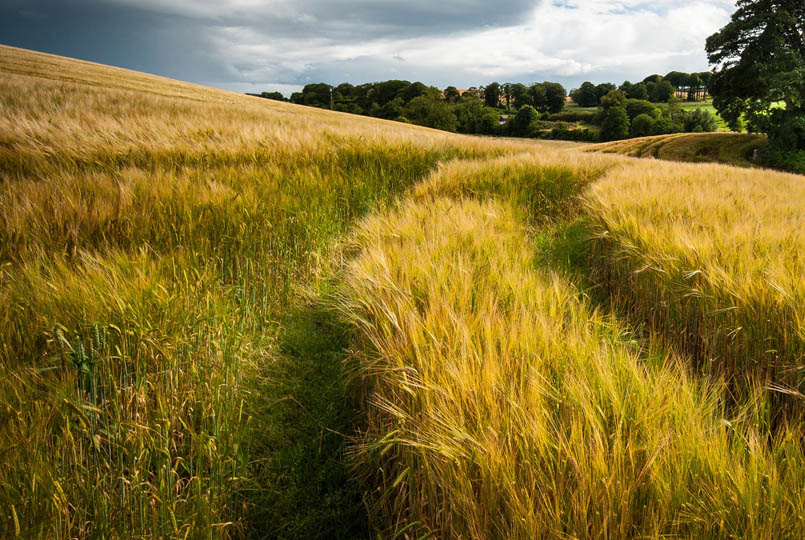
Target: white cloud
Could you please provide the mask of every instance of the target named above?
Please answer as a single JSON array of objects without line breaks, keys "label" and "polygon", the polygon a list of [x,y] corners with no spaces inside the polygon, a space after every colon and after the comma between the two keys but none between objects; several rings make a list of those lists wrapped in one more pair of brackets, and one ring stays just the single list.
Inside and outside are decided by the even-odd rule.
[{"label": "white cloud", "polygon": [[[119,47],[121,58],[138,60],[138,49],[177,51],[173,56],[199,68],[206,80],[195,80],[233,89],[290,88],[309,82],[365,82],[400,77],[442,86],[449,84],[463,87],[491,82],[558,80],[571,87],[584,80],[621,82],[671,70],[700,71],[708,69],[704,48],[706,37],[728,22],[734,0],[499,0],[494,5],[485,0],[14,0],[6,0],[20,5],[18,10],[59,13],[82,7],[81,17],[94,11],[129,22],[133,13],[148,14],[140,28],[131,28],[127,35],[147,36],[142,44],[130,41],[86,47],[87,51]],[[157,61],[159,73],[170,76],[171,55],[161,54],[159,58],[128,66],[146,70]],[[54,15],[51,29],[41,34],[53,34],[54,44],[70,28]],[[176,75],[189,72],[176,64]],[[92,40],[92,35],[81,35],[81,40]]]},{"label": "white cloud", "polygon": [[[566,3],[546,3],[525,14],[520,23],[503,27],[471,28],[446,35],[436,33],[408,38],[374,36],[372,32],[361,33],[361,25],[356,23],[350,38],[310,35],[273,37],[257,26],[225,27],[211,25],[209,30],[222,62],[229,62],[233,76],[249,81],[307,82],[316,78],[335,77],[327,82],[339,83],[337,66],[366,80],[383,80],[400,73],[444,86],[455,76],[454,85],[481,84],[494,80],[521,80],[525,82],[544,79],[614,81],[641,79],[652,72],[664,73],[673,69],[688,71],[707,70],[704,39],[728,21],[731,3],[723,0],[686,1],[682,0],[649,2],[630,0],[614,3],[595,0],[578,0]],[[427,80],[426,75],[440,74],[439,80]]]}]

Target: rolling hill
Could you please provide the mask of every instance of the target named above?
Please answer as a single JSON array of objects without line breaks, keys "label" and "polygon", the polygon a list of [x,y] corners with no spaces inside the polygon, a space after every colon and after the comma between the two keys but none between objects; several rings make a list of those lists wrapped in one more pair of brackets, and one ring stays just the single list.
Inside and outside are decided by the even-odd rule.
[{"label": "rolling hill", "polygon": [[[421,538],[797,538],[805,521],[805,459],[803,441],[805,326],[803,177],[751,168],[644,160],[564,145],[454,135],[414,126],[264,100],[115,68],[0,46],[0,367],[0,538]],[[719,156],[745,154],[729,135],[716,134]],[[657,156],[688,154],[664,138]],[[615,150],[641,154],[655,142],[645,140]]]}]

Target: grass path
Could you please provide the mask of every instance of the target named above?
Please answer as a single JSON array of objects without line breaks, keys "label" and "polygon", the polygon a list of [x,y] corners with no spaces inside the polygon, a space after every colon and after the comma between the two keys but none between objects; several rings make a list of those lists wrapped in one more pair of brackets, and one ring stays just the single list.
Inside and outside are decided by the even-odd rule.
[{"label": "grass path", "polygon": [[275,358],[264,366],[263,383],[259,388],[263,410],[255,411],[254,416],[265,420],[270,429],[253,439],[261,446],[253,450],[254,455],[266,456],[253,472],[254,490],[245,490],[244,495],[251,509],[249,537],[287,539],[349,539],[368,538],[368,518],[364,503],[365,487],[354,482],[346,454],[354,435],[360,428],[361,415],[354,382],[349,382],[346,361],[350,330],[324,304],[308,302],[292,311],[284,320]]}]

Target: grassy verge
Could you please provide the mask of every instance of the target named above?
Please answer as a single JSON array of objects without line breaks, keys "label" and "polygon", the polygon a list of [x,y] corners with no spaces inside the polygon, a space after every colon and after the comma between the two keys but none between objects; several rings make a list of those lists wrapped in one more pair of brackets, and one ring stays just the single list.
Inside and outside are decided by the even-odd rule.
[{"label": "grassy verge", "polygon": [[346,361],[350,330],[320,302],[311,301],[302,304],[285,318],[274,360],[262,367],[261,382],[254,390],[260,397],[252,416],[263,420],[250,439],[254,446],[249,453],[260,458],[254,465],[245,491],[250,495],[249,537],[287,539],[348,539],[369,538],[369,520],[364,503],[365,486],[355,482],[347,454],[354,435],[361,427],[361,415],[354,382],[347,371]]}]

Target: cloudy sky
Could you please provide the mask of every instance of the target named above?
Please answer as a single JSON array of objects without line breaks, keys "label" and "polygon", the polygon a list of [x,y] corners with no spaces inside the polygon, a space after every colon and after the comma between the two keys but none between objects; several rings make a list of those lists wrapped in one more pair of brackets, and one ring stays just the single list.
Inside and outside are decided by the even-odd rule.
[{"label": "cloudy sky", "polygon": [[276,89],[287,93],[309,82],[354,83],[401,78],[443,87],[451,84],[462,88],[486,84],[493,80],[528,83],[553,79],[573,88],[586,79],[594,82],[640,80],[650,73],[708,70],[704,47],[705,38],[725,24],[734,8],[734,0],[185,0],[0,0],[0,43],[99,62],[238,91]]}]

